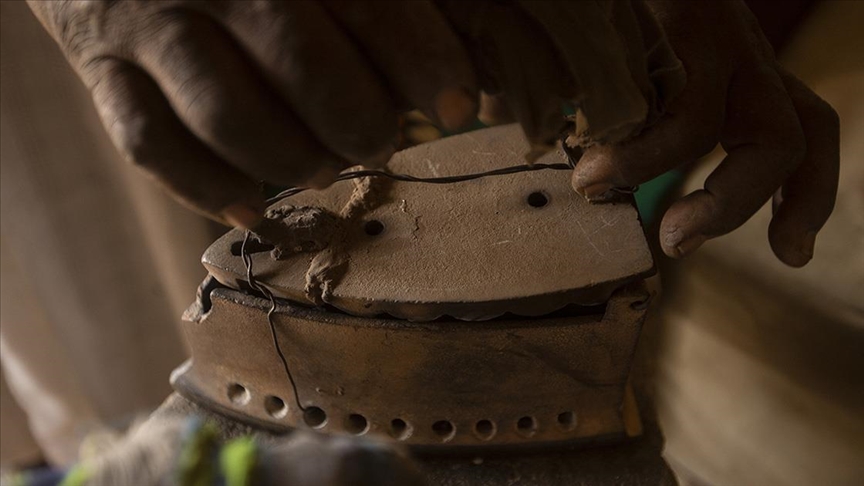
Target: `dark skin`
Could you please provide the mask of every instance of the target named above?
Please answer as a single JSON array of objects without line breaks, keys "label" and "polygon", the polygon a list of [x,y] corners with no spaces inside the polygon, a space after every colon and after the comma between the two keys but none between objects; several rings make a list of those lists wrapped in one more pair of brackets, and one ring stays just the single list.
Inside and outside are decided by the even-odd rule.
[{"label": "dark skin", "polygon": [[633,140],[617,145],[595,147],[586,152],[573,175],[573,188],[591,199],[611,187],[637,185],[676,167],[682,167],[713,150],[719,142],[728,155],[706,181],[704,189],[689,194],[672,205],[663,218],[660,231],[661,245],[667,254],[676,258],[690,253],[708,239],[728,233],[743,224],[773,195],[775,206],[768,239],[777,258],[791,266],[804,266],[813,256],[815,238],[833,210],[839,175],[839,120],[833,108],[777,63],[774,53],[746,6],[737,2],[688,2],[658,1],[650,3],[688,74],[688,83],[683,94],[673,102],[665,119]]},{"label": "dark skin", "polygon": [[[119,150],[182,201],[212,218],[240,227],[254,227],[263,215],[264,201],[256,181],[326,188],[340,171],[351,165],[382,166],[394,152],[399,111],[417,107],[446,129],[462,128],[479,114],[483,120],[502,120],[504,112],[514,113],[532,143],[541,143],[560,130],[560,118],[550,111],[569,98],[568,74],[551,52],[542,23],[528,26],[505,11],[500,27],[520,34],[502,36],[500,42],[520,42],[499,50],[495,97],[481,95],[490,88],[487,63],[470,53],[470,40],[456,33],[446,14],[447,2],[278,2],[202,2],[183,0],[106,2],[30,1],[31,8],[55,38],[90,90],[108,131]],[[708,239],[731,232],[774,195],[775,211],[768,235],[776,257],[790,266],[802,266],[812,258],[816,235],[834,208],[839,164],[839,122],[832,108],[781,67],[747,7],[738,1],[684,2],[647,1],[687,72],[687,85],[663,119],[633,139],[620,144],[593,146],[581,158],[573,175],[573,188],[591,200],[612,188],[640,184],[672,168],[685,166],[720,144],[729,155],[699,190],[674,203],[663,217],[660,236],[662,249],[673,258],[687,255]],[[511,85],[509,79],[539,80],[526,87]],[[507,57],[518,50],[519,60]]]}]

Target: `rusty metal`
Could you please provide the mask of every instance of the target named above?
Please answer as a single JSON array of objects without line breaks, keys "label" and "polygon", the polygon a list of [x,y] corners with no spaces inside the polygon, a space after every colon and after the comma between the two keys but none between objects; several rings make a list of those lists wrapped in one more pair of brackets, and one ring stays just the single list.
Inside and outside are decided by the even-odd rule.
[{"label": "rusty metal", "polygon": [[638,305],[649,297],[642,283],[615,292],[602,313],[468,323],[453,320],[418,323],[392,319],[365,318],[280,303],[273,317],[279,341],[289,361],[305,413],[294,406],[295,398],[272,343],[267,317],[269,301],[220,286],[209,293],[210,309],[185,326],[193,359],[173,374],[174,387],[187,398],[243,422],[278,431],[296,427],[317,429],[329,433],[386,435],[412,446],[449,447],[559,443],[595,437],[627,435],[621,409],[632,354],[646,310]]},{"label": "rusty metal", "polygon": [[[515,448],[508,452],[485,449],[477,450],[469,456],[462,454],[413,454],[413,458],[419,463],[429,485],[468,486],[496,486],[500,485],[541,486],[609,485],[622,486],[675,486],[677,482],[661,457],[663,441],[656,423],[648,413],[645,422],[645,434],[637,440],[619,441],[615,443],[604,443],[602,447],[586,447],[582,444],[541,451]],[[180,417],[194,417],[198,420],[203,419],[216,426],[224,438],[228,439],[247,434],[255,434],[261,442],[270,443],[281,440],[285,436],[280,434],[276,437],[264,430],[239,424],[226,416],[211,411],[174,394],[150,417],[148,421],[176,420]]]},{"label": "rusty metal", "polygon": [[[240,254],[243,233],[232,231],[211,246],[202,259],[211,274],[184,325],[193,358],[173,374],[171,383],[187,399],[239,421],[275,431],[307,427],[329,433],[383,435],[421,450],[463,450],[561,444],[634,435],[634,402],[626,395],[630,363],[650,297],[642,279],[653,272],[653,263],[631,196],[616,203],[593,205],[573,193],[566,171],[525,172],[446,185],[373,181],[337,184],[327,191],[302,193],[271,209],[266,229],[271,244],[248,245],[256,280],[279,298],[269,321],[270,301],[250,292],[249,275]],[[390,169],[423,177],[483,171],[519,163],[527,147],[516,126],[482,130],[397,153]],[[296,395],[275,350],[271,328],[290,368],[297,390]],[[557,163],[563,154],[551,153],[544,161]]]},{"label": "rusty metal", "polygon": [[[339,241],[347,263],[324,302],[350,314],[369,317],[383,314],[418,321],[434,320],[444,315],[466,320],[483,320],[509,313],[525,316],[542,316],[570,304],[603,304],[617,288],[654,272],[653,261],[632,199],[600,205],[589,203],[571,189],[569,171],[545,171],[516,174],[445,185],[397,182],[372,190],[367,197],[378,200],[344,221]],[[517,125],[511,125],[452,137],[399,152],[387,166],[394,172],[426,177],[480,172],[520,164],[527,147]],[[310,302],[307,277],[322,246],[319,241],[298,242],[294,237],[291,244],[315,249],[275,257],[265,250],[252,255],[259,280],[277,296],[297,302]],[[319,214],[338,214],[348,205],[357,188],[347,181],[323,191],[309,191],[290,198],[277,220],[283,218],[307,240],[312,240],[307,227],[297,228],[297,211],[320,211],[313,216],[330,223],[317,225],[324,238],[333,237],[332,219]],[[235,229],[218,240],[203,256],[204,265],[224,286],[245,289],[246,272],[238,250],[244,234]],[[551,152],[537,162],[566,162],[563,153]]]}]

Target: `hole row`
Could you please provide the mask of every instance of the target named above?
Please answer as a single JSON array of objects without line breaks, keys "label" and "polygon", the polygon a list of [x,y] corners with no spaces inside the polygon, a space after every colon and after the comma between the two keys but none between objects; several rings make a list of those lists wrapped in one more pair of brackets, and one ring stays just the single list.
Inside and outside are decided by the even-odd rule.
[{"label": "hole row", "polygon": [[[344,431],[354,435],[363,435],[371,428],[368,419],[361,414],[352,413],[344,420]],[[327,424],[328,418],[324,410],[315,406],[305,407],[303,414],[304,423],[311,428],[321,428]],[[265,397],[264,406],[265,410],[272,418],[279,419],[284,418],[289,410],[283,399],[270,395]],[[493,420],[483,419],[476,422],[473,428],[473,433],[477,438],[487,441],[492,439],[498,432],[498,426]],[[389,434],[397,440],[407,440],[413,433],[414,427],[403,419],[398,418],[391,420]],[[452,440],[456,433],[456,428],[450,420],[440,420],[433,423],[431,427],[432,431],[443,443]],[[227,392],[229,400],[236,405],[243,406],[249,403],[251,399],[251,394],[244,386],[235,383],[228,386]],[[533,416],[523,416],[516,421],[515,426],[516,432],[525,437],[532,437],[538,431],[538,420]],[[556,420],[559,427],[564,430],[573,430],[577,424],[576,414],[572,411],[566,411],[558,414]]]},{"label": "hole row", "polygon": [[[264,408],[268,415],[276,419],[284,418],[288,412],[288,407],[284,400],[277,396],[267,395],[264,401]],[[247,405],[251,400],[251,394],[247,388],[242,385],[234,382],[227,387],[227,395],[229,399],[234,405],[241,406]],[[312,406],[305,409],[303,415],[304,422],[309,426],[315,428],[319,428],[325,425],[327,421],[327,416],[325,412],[318,407]],[[359,435],[368,430],[368,421],[361,415],[357,414],[353,414],[348,417],[346,424],[346,429]]]},{"label": "hole row", "polygon": [[[288,409],[285,401],[278,397],[270,395],[265,397],[264,404],[265,411],[272,417],[279,419],[283,418],[287,415]],[[230,401],[237,406],[246,406],[251,400],[251,394],[246,387],[237,383],[233,383],[228,386],[227,395]]]},{"label": "hole row", "polygon": [[[545,193],[541,191],[536,191],[529,194],[526,198],[527,204],[535,208],[542,208],[549,204],[549,196]],[[385,229],[384,225],[380,220],[368,220],[364,225],[364,232],[370,236],[377,236],[383,233]]]},{"label": "hole row", "polygon": [[[479,439],[487,441],[492,439],[498,432],[498,426],[494,421],[487,419],[481,419],[474,424],[473,433]],[[530,437],[537,433],[538,427],[538,420],[533,416],[523,416],[515,422],[515,431],[525,437]],[[440,420],[432,424],[432,430],[444,443],[450,440],[456,435],[456,429],[453,423],[447,420]],[[395,439],[403,440],[410,437],[411,426],[401,419],[394,419],[391,423],[390,433]],[[576,415],[572,410],[558,414],[556,420],[559,427],[564,430],[573,430],[576,426]]]}]

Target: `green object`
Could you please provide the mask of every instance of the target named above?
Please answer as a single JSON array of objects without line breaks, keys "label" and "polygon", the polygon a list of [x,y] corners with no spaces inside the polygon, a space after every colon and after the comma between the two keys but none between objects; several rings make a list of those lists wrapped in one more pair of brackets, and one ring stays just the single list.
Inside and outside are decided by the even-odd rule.
[{"label": "green object", "polygon": [[683,176],[682,172],[678,170],[672,170],[657,177],[639,186],[639,190],[635,194],[636,203],[639,213],[644,225],[648,226],[654,223],[660,217],[657,213],[664,198],[682,182]]},{"label": "green object", "polygon": [[188,438],[185,442],[178,461],[177,474],[177,484],[181,486],[213,486],[216,477],[215,460],[219,445],[218,440],[218,428],[212,424],[200,422],[193,424]]},{"label": "green object", "polygon": [[84,486],[89,478],[89,473],[83,465],[79,464],[71,469],[66,475],[59,486]]},{"label": "green object", "polygon": [[10,486],[27,486],[28,482],[29,474],[28,472],[23,472],[21,473],[16,473],[9,475],[5,475],[0,479],[0,483]]},{"label": "green object", "polygon": [[[672,170],[657,177],[639,186],[639,190],[635,194],[636,203],[641,218],[645,226],[652,225],[659,216],[657,212],[662,202],[666,195],[677,187],[683,179],[683,175],[681,171],[677,170]],[[441,131],[444,137],[460,133],[468,132],[484,128],[487,126],[477,119],[471,126],[463,130],[456,132]],[[570,103],[564,103],[563,108],[565,115],[574,115],[576,111],[574,106]]]},{"label": "green object", "polygon": [[253,473],[257,465],[258,455],[257,445],[251,437],[242,437],[231,442],[224,446],[220,453],[220,463],[221,471],[225,480],[225,486],[252,486]]}]

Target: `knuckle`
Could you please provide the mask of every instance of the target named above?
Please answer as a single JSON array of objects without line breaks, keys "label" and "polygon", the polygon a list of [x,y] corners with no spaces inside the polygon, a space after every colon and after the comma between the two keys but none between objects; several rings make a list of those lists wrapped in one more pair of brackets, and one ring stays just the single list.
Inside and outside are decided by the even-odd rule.
[{"label": "knuckle", "polygon": [[766,148],[766,157],[777,159],[776,169],[781,180],[785,180],[792,176],[801,163],[805,160],[806,156],[807,146],[806,141],[802,133],[781,143],[774,146],[773,150]]},{"label": "knuckle", "polygon": [[707,115],[697,110],[689,111],[679,124],[681,143],[674,143],[670,148],[674,155],[683,162],[701,157],[715,149],[723,134],[723,110],[718,108],[706,112],[717,116]]},{"label": "knuckle", "polygon": [[692,137],[696,141],[695,145],[701,151],[703,151],[702,155],[709,152],[715,148],[723,132],[724,119],[722,115],[725,111],[721,109],[710,113],[716,113],[718,116],[708,116],[706,120],[702,121],[697,118],[691,118],[689,123],[692,128]]},{"label": "knuckle", "polygon": [[181,11],[175,10],[158,11],[142,22],[140,27],[143,43],[137,47],[148,49],[157,46],[165,46],[169,48],[173,45],[177,45],[191,38],[194,34],[194,29],[192,19],[190,16]]},{"label": "knuckle", "polygon": [[790,105],[788,113],[784,113],[777,117],[774,125],[763,124],[759,125],[759,132],[755,134],[766,156],[771,160],[775,160],[779,170],[783,172],[784,177],[788,177],[806,157],[807,149],[807,141],[801,120],[796,114],[794,110]]},{"label": "knuckle", "polygon": [[796,79],[795,82],[801,86],[793,86],[793,88],[789,93],[792,97],[801,117],[806,119],[813,120],[821,125],[839,129],[839,116],[834,108],[826,101],[802,83]]},{"label": "knuckle", "polygon": [[251,125],[254,119],[243,106],[232,101],[232,97],[228,96],[215,80],[197,84],[196,90],[181,95],[186,101],[183,109],[190,126],[204,138],[211,141],[219,141],[223,143],[231,143],[241,138],[246,128]]},{"label": "knuckle", "polygon": [[811,110],[812,108],[814,116],[821,123],[828,127],[835,132],[839,132],[840,119],[836,110],[827,102],[821,98],[817,97],[812,104]]},{"label": "knuckle", "polygon": [[97,30],[92,27],[100,24],[105,15],[105,4],[101,2],[94,2],[71,2],[55,3],[50,13],[52,26],[58,42],[68,56],[77,58],[96,42],[99,36]]},{"label": "knuckle", "polygon": [[[149,5],[145,2],[121,2],[116,0],[54,1],[54,2],[31,0],[30,6],[56,40],[69,61],[86,61],[94,55],[100,55],[110,52],[122,51],[124,47],[136,29],[136,25],[149,15],[141,15],[143,9],[151,10],[161,8],[154,3]],[[130,15],[130,10],[134,10],[138,15]],[[130,8],[131,3],[136,5]]]},{"label": "knuckle", "polygon": [[126,67],[118,63],[106,62],[100,65],[91,87],[96,108],[112,141],[122,156],[136,165],[149,165],[153,157],[151,153],[153,144],[159,125],[152,120],[148,110],[142,108],[141,101],[132,88]]},{"label": "knuckle", "polygon": [[116,88],[106,89],[106,84],[111,84],[110,81],[119,78],[124,72],[120,65],[109,58],[101,56],[94,56],[81,63],[78,69],[79,73],[87,86],[95,98],[106,98],[110,99],[116,96]]},{"label": "knuckle", "polygon": [[119,118],[113,121],[109,129],[112,140],[118,150],[125,159],[136,166],[146,168],[151,166],[153,159],[149,134],[151,122],[144,116],[136,116],[129,118]]},{"label": "knuckle", "polygon": [[777,145],[780,155],[788,161],[785,167],[787,172],[787,176],[791,175],[801,162],[805,159],[807,151],[807,144],[806,137],[800,123],[796,117],[794,125],[792,123],[786,132],[786,136],[781,139]]}]

